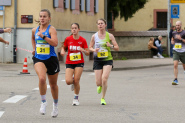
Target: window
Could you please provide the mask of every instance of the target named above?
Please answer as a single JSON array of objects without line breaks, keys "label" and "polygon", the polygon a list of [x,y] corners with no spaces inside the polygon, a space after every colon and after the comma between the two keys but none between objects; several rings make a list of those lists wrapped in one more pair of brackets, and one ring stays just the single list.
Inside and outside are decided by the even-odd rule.
[{"label": "window", "polygon": [[167,26],[167,12],[157,12],[157,28],[165,28],[166,30]]},{"label": "window", "polygon": [[107,23],[107,29],[110,30],[114,30],[114,26],[113,13],[112,12],[108,12]]},{"label": "window", "polygon": [[86,9],[87,15],[89,15],[93,16],[94,14],[94,4],[95,4],[94,0],[86,0]]},{"label": "window", "polygon": [[[167,9],[154,9],[154,18],[153,16],[154,21],[153,19],[154,24],[153,28],[156,29],[166,29],[167,27]],[[171,21],[172,23],[172,18]]]}]

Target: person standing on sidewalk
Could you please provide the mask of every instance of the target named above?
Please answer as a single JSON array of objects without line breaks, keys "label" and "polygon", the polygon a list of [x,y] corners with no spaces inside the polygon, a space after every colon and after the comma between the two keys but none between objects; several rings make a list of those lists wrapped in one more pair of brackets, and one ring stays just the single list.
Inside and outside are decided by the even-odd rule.
[{"label": "person standing on sidewalk", "polygon": [[178,72],[178,67],[179,59],[182,63],[182,65],[185,73],[185,31],[183,30],[182,29],[182,23],[181,21],[177,21],[176,24],[176,31],[173,31],[172,36],[171,42],[174,46],[173,51],[173,56],[174,70],[174,74],[175,78],[173,82],[172,81],[172,85],[178,85],[178,78],[177,80]]},{"label": "person standing on sidewalk", "polygon": [[[102,94],[101,103],[102,105],[106,105],[105,98],[105,96],[107,88],[107,83],[109,75],[113,66],[113,59],[111,53],[111,49],[113,49],[117,51],[119,50],[119,47],[116,41],[114,36],[111,34],[107,32],[106,33],[106,28],[107,24],[106,20],[105,20],[101,18],[96,22],[98,27],[98,32],[93,35],[91,39],[91,41],[89,47],[90,51],[94,52],[94,58],[93,69],[95,73],[95,78],[97,87],[97,91],[99,95],[100,94],[102,90]],[[95,48],[94,46],[95,44]],[[111,43],[113,44],[110,44]]]},{"label": "person standing on sidewalk", "polygon": [[[11,31],[11,28],[8,28],[4,29],[0,29],[0,34],[3,33],[11,33],[12,29]],[[0,42],[4,42],[2,43],[7,44],[9,45],[9,42],[4,40],[4,39],[0,37]]]},{"label": "person standing on sidewalk", "polygon": [[59,64],[56,53],[55,54],[54,47],[56,47],[58,45],[58,41],[56,29],[52,26],[49,24],[51,19],[51,15],[49,10],[45,9],[42,9],[39,14],[39,16],[40,26],[37,27],[32,29],[32,42],[33,50],[32,54],[34,55],[33,57],[34,67],[39,79],[39,89],[41,97],[41,102],[40,113],[45,116],[47,103],[46,100],[46,92],[47,90],[46,77],[47,74],[49,82],[51,89],[51,91],[53,99],[53,111],[51,112],[51,116],[53,117],[57,117],[58,113],[58,86],[57,84],[58,74],[60,70]]},{"label": "person standing on sidewalk", "polygon": [[68,52],[66,59],[66,70],[65,75],[66,83],[67,85],[71,85],[71,90],[73,91],[74,89],[74,97],[72,105],[75,106],[79,105],[79,98],[78,98],[80,90],[80,84],[79,84],[81,76],[83,71],[84,63],[83,52],[87,57],[89,54],[88,46],[86,40],[86,39],[79,35],[80,27],[78,23],[73,23],[71,26],[71,31],[72,35],[66,38],[64,42],[62,47],[61,48],[61,55],[64,56],[65,56],[67,50]]}]

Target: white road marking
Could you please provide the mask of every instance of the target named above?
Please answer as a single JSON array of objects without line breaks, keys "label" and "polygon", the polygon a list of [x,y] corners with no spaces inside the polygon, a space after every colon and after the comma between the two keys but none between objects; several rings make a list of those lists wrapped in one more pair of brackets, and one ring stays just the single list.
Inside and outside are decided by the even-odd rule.
[{"label": "white road marking", "polygon": [[4,113],[4,111],[0,111],[0,116],[1,118]]},{"label": "white road marking", "polygon": [[16,95],[4,101],[3,103],[16,103],[20,100],[28,96],[26,95]]},{"label": "white road marking", "polygon": [[91,74],[87,74],[90,75],[95,75],[95,73],[89,73]]},{"label": "white road marking", "polygon": [[[35,88],[32,90],[39,90],[39,88]],[[47,85],[47,88],[50,88],[50,85]]]}]

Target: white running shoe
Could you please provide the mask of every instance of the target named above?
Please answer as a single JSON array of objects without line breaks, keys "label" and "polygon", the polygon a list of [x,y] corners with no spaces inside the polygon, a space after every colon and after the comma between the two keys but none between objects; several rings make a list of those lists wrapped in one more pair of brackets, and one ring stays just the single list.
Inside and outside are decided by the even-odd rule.
[{"label": "white running shoe", "polygon": [[74,91],[74,84],[71,84],[71,91]]},{"label": "white running shoe", "polygon": [[40,112],[43,116],[44,115],[46,114],[46,110],[47,102],[43,102],[45,103],[41,102]]},{"label": "white running shoe", "polygon": [[76,106],[80,104],[78,99],[73,99],[73,104],[71,105]]},{"label": "white running shoe", "polygon": [[54,118],[58,116],[58,107],[54,105],[56,104],[53,103],[53,111],[51,112],[51,116]]},{"label": "white running shoe", "polygon": [[157,56],[153,56],[153,58],[159,58]]},{"label": "white running shoe", "polygon": [[164,58],[161,54],[159,57],[160,58]]}]

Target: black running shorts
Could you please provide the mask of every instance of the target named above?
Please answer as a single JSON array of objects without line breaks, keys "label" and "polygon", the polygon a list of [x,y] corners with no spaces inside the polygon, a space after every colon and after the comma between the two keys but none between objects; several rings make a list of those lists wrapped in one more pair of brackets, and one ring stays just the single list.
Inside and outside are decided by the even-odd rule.
[{"label": "black running shorts", "polygon": [[60,70],[59,62],[58,61],[57,57],[53,56],[52,55],[49,59],[45,60],[42,60],[38,59],[33,56],[32,58],[35,65],[37,62],[41,62],[44,63],[47,69],[48,76],[49,75],[53,75],[59,72]]},{"label": "black running shorts", "polygon": [[110,65],[112,65],[112,69],[113,67],[113,60],[108,60],[110,61],[94,61],[93,66],[93,70],[98,70],[103,69],[103,66]]},{"label": "black running shorts", "polygon": [[77,64],[66,64],[66,68],[76,69],[74,68],[78,67],[82,67],[83,68],[84,67],[84,63],[81,63]]}]

